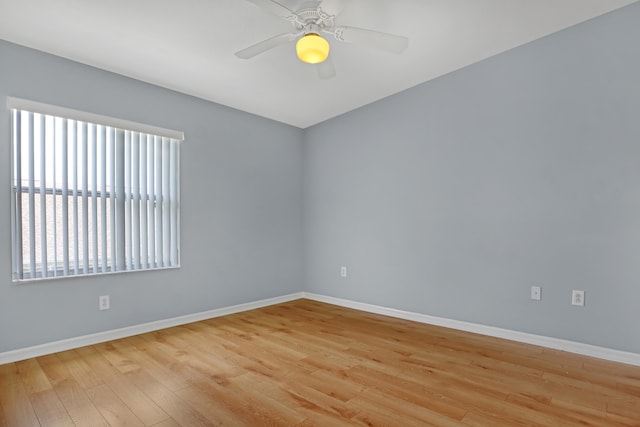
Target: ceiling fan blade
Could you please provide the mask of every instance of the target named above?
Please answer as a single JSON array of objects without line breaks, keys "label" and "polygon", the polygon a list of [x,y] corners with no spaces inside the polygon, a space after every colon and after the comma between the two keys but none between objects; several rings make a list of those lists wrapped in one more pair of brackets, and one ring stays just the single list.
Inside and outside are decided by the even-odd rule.
[{"label": "ceiling fan blade", "polygon": [[279,3],[273,0],[246,0],[286,20],[292,21],[296,21],[298,18],[296,13]]},{"label": "ceiling fan blade", "polygon": [[353,27],[337,27],[332,32],[337,40],[349,43],[353,43],[384,50],[394,53],[402,53],[408,46],[408,38],[401,36]]},{"label": "ceiling fan blade", "polygon": [[321,17],[324,15],[331,17],[338,15],[343,9],[345,0],[324,0],[319,4],[317,9]]},{"label": "ceiling fan blade", "polygon": [[336,72],[334,64],[330,55],[326,60],[321,63],[315,65],[318,75],[319,79],[330,79],[336,76]]},{"label": "ceiling fan blade", "polygon": [[248,47],[235,53],[236,56],[242,59],[248,59],[253,57],[259,54],[285,43],[292,41],[296,38],[296,34],[288,34],[283,34],[270,38]]}]

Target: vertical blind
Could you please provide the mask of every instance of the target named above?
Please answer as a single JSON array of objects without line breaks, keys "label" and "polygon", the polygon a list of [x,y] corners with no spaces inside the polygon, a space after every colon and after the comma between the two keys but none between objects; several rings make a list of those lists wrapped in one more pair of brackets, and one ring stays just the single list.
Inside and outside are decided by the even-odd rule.
[{"label": "vertical blind", "polygon": [[[9,99],[12,118],[12,247],[14,280],[22,280],[172,267],[179,267],[179,151],[182,134],[161,129],[32,102]],[[92,122],[81,120],[87,116]],[[122,128],[123,123],[131,129]]]}]

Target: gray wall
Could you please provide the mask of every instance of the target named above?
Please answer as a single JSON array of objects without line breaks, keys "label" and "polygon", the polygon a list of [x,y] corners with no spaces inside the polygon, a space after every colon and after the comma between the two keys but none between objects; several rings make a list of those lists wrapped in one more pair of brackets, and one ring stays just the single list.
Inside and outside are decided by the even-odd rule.
[{"label": "gray wall", "polygon": [[[640,4],[636,4],[513,50],[306,130],[304,159],[305,223],[305,282],[307,291],[363,302],[640,353],[640,72]],[[571,289],[586,290],[586,308],[570,306]],[[529,301],[529,286],[542,285],[542,302]],[[343,280],[338,276],[341,264],[349,267],[349,276]]]},{"label": "gray wall", "polygon": [[[0,352],[82,335],[301,291],[302,275],[302,134],[301,130],[29,49],[0,41],[0,189],[0,247]],[[181,262],[181,269],[16,284],[10,282],[10,143],[9,114],[4,101],[7,95],[39,101],[184,131],[186,138],[181,151]],[[111,295],[111,311],[98,311],[98,295]]]}]

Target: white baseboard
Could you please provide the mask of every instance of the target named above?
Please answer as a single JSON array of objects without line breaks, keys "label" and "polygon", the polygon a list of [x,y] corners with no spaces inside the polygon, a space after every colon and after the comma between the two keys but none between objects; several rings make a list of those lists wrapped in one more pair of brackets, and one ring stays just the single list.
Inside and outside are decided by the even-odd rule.
[{"label": "white baseboard", "polygon": [[303,292],[304,298],[368,312],[412,321],[455,329],[540,346],[627,364],[640,366],[640,354],[605,348],[587,344],[533,334],[449,319],[389,308],[311,293]]},{"label": "white baseboard", "polygon": [[4,364],[72,349],[158,330],[264,307],[303,298],[407,320],[466,331],[545,347],[603,359],[623,363],[640,366],[640,354],[632,353],[554,338],[433,316],[363,303],[306,292],[300,292],[282,296],[181,316],[68,339],[0,353],[0,364]]},{"label": "white baseboard", "polygon": [[241,312],[303,298],[303,292],[281,296],[207,311],[127,327],[53,342],[6,352],[0,354],[0,364],[4,364],[81,347],[131,336],[204,320]]}]

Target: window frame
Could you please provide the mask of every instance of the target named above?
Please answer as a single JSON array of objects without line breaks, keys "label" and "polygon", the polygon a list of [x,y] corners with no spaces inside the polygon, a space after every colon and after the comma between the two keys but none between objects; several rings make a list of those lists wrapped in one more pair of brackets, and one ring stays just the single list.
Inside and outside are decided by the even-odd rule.
[{"label": "window frame", "polygon": [[[43,103],[34,101],[11,97],[7,97],[7,105],[11,119],[10,131],[11,145],[10,167],[11,175],[9,188],[11,200],[10,206],[11,212],[11,264],[12,282],[17,283],[36,281],[62,279],[77,277],[84,277],[108,274],[112,274],[180,268],[181,264],[180,237],[180,204],[180,148],[185,139],[183,132],[135,122],[131,121]],[[79,185],[59,188],[59,182],[54,182],[51,187],[41,183],[37,186],[24,186],[24,179],[37,174],[36,169],[33,165],[27,174],[18,173],[23,182],[16,182],[18,175],[15,170],[23,167],[16,162],[21,157],[16,155],[15,151],[18,147],[23,150],[20,130],[15,130],[14,111],[23,111],[33,114],[61,118],[66,126],[70,121],[79,122],[84,125],[113,129],[115,133],[121,132],[120,137],[135,135],[139,137],[138,142],[142,145],[142,136],[153,138],[146,140],[145,144],[151,144],[164,150],[167,141],[168,151],[167,158],[163,157],[166,153],[162,152],[151,161],[171,163],[171,170],[176,182],[170,184],[171,190],[167,193],[161,192],[160,197],[171,195],[173,196],[166,205],[162,205],[157,212],[157,204],[163,200],[157,200],[158,194],[147,190],[145,194],[140,189],[135,193],[132,184],[120,195],[120,189],[111,187],[106,191],[99,190],[97,181],[93,182],[94,186],[87,196],[80,191]],[[85,203],[83,209],[89,209],[91,204],[100,203],[104,195],[111,204],[122,203],[130,211],[126,214],[132,217],[117,220],[111,216],[107,231],[102,234],[98,231],[90,232],[90,226],[82,227],[82,234],[76,219],[74,223],[75,229],[74,239],[84,239],[85,246],[90,233],[94,234],[94,238],[106,239],[108,234],[116,232],[112,228],[129,227],[128,234],[119,234],[116,241],[109,242],[111,246],[128,245],[129,252],[125,251],[124,255],[119,255],[117,259],[110,259],[110,263],[102,262],[101,258],[108,257],[109,254],[102,251],[91,251],[90,259],[85,260],[82,256],[76,257],[67,256],[66,261],[60,261],[54,258],[51,263],[47,262],[47,266],[38,268],[36,263],[36,267],[25,269],[25,265],[31,265],[34,259],[33,255],[30,256],[31,263],[24,264],[23,253],[23,246],[27,246],[32,251],[36,249],[31,246],[36,246],[36,238],[24,245],[25,241],[22,235],[24,228],[23,220],[18,221],[16,217],[20,213],[22,208],[16,208],[20,197],[24,196],[24,190],[31,198],[28,202],[30,207],[29,220],[33,224],[36,216],[34,198],[39,198],[40,202],[45,201],[49,195],[54,195],[52,204],[57,205],[57,196],[64,197],[66,192],[67,197],[74,201],[74,210],[72,214],[71,202],[66,203],[69,207],[65,221],[69,223],[71,215],[78,215],[78,204],[76,200],[89,197],[92,201]],[[175,242],[175,249],[172,244],[169,249],[174,253],[168,266],[156,259],[149,265],[141,261],[142,255],[139,251],[138,265],[133,268],[130,268],[135,260],[134,255],[130,252],[131,242],[136,240],[131,232],[132,223],[138,220],[137,227],[139,233],[142,216],[134,217],[131,211],[134,202],[150,204],[153,196],[153,207],[145,210],[145,215],[157,216],[171,215],[175,230],[170,230],[172,237],[171,243]],[[43,221],[47,228],[43,230],[44,224],[40,228],[40,233],[50,231],[50,221],[56,221],[63,216],[61,212],[59,217],[56,213],[52,219],[47,215]],[[72,246],[70,239],[71,232],[67,230],[66,240],[68,244],[62,250],[70,253],[78,250],[77,246]],[[88,168],[90,160],[78,158],[74,168],[75,172],[81,168]],[[148,228],[147,233],[161,234],[165,235],[166,230],[154,225],[155,229]],[[94,140],[95,147],[90,148],[95,151],[93,160],[100,158],[101,154],[97,152],[98,141]],[[119,179],[124,179],[124,170],[127,166],[126,162],[117,173],[122,175]],[[92,227],[99,227],[94,215],[89,221]],[[145,174],[149,158],[146,162],[139,163],[136,167],[140,167],[144,163]],[[106,180],[106,172],[102,171],[101,179]],[[152,251],[158,250],[158,243],[154,244]],[[124,265],[120,265],[121,256],[125,258]],[[148,174],[146,179],[157,180],[154,175],[151,179]],[[40,245],[47,241],[40,237]],[[101,222],[107,222],[106,217],[101,217]],[[35,136],[31,134],[28,138],[35,140]],[[176,213],[166,212],[175,208]],[[61,144],[69,144],[68,138]],[[55,234],[57,229],[55,225],[52,226]],[[22,228],[18,231],[18,225],[22,223]],[[140,244],[140,233],[136,238]],[[49,248],[45,248],[42,252],[48,252]],[[46,256],[42,255],[41,264]],[[35,141],[31,141],[31,145],[35,145]],[[88,215],[84,210],[82,215]],[[57,246],[53,251],[58,252]],[[126,242],[125,237],[131,240]],[[111,144],[116,144],[114,139]],[[44,172],[43,166],[40,173]],[[139,176],[144,176],[141,171]],[[44,189],[45,195],[41,196]],[[22,204],[25,199],[20,199]],[[100,267],[95,267],[97,262]],[[102,143],[107,144],[106,139]],[[41,208],[46,211],[47,207]],[[146,257],[151,253],[147,252]],[[116,161],[115,156],[112,161]],[[147,217],[144,221],[146,225]],[[82,184],[87,185],[86,181]]]}]

